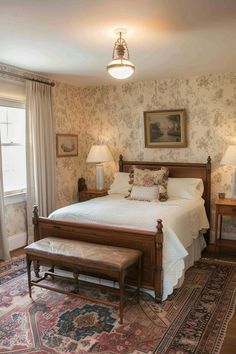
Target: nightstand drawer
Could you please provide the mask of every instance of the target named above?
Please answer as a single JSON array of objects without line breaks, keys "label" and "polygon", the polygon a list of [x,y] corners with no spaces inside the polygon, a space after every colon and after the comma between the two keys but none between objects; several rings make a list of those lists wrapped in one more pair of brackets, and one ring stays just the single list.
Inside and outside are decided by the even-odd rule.
[{"label": "nightstand drawer", "polygon": [[106,196],[108,194],[107,191],[108,190],[91,190],[93,189],[89,190],[81,191],[79,194],[79,202],[81,202],[96,198]]},{"label": "nightstand drawer", "polygon": [[218,213],[226,215],[236,215],[236,207],[234,206],[218,205]]}]

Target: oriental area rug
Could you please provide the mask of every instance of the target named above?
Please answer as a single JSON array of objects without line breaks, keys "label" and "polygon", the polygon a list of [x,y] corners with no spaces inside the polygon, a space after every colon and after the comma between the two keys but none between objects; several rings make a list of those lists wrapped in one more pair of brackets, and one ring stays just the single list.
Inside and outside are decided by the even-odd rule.
[{"label": "oriental area rug", "polygon": [[234,312],[235,304],[236,274],[236,264],[203,259],[187,271],[185,281],[182,287],[174,292],[163,304],[157,304],[150,295],[142,293],[139,305],[136,301],[132,301],[125,312],[123,325],[119,325],[118,312],[115,308],[81,299],[77,297],[64,295],[40,288],[33,288],[33,300],[29,299],[24,256],[0,264],[0,353],[35,353],[39,354],[54,353],[78,353],[82,354],[89,353],[111,354],[116,353],[129,354],[154,353],[158,354],[165,353],[196,353],[200,354],[211,353],[219,353],[224,337],[227,325]]}]

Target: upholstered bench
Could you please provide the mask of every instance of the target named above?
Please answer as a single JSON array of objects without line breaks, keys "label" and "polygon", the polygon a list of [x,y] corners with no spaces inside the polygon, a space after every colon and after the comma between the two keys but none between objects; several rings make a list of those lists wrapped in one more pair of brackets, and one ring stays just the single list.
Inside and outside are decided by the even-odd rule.
[{"label": "upholstered bench", "polygon": [[[57,290],[53,287],[40,284],[40,281],[45,279],[48,275],[57,276],[54,271],[54,267],[65,267],[73,272],[74,280],[78,285],[78,278],[79,274],[98,276],[106,279],[110,279],[118,281],[120,298],[119,306],[120,312],[120,323],[123,323],[123,311],[125,303],[124,283],[127,270],[131,267],[136,267],[137,271],[137,293],[139,294],[141,279],[141,260],[142,252],[138,250],[97,244],[74,240],[52,237],[47,237],[31,244],[25,248],[27,261],[29,292],[31,298],[31,286],[37,286],[68,294],[68,292],[61,290]],[[53,272],[45,272],[44,277],[33,281],[31,279],[31,265],[32,261],[39,262],[40,265],[46,265],[51,267]],[[87,296],[83,297],[114,306],[118,306],[109,302]],[[79,294],[73,294],[79,296]]]}]

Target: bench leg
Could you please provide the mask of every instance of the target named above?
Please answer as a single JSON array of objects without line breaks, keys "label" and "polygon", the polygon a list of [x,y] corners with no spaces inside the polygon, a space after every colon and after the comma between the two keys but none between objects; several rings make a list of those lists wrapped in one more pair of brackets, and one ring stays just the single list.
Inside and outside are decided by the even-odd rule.
[{"label": "bench leg", "polygon": [[[54,273],[55,273],[55,270],[53,265],[49,270],[49,272]],[[51,278],[54,279],[54,275],[52,274],[50,274]]]},{"label": "bench leg", "polygon": [[78,272],[74,271],[73,274],[73,276],[75,284],[75,290],[79,290],[79,283],[78,279],[79,275]]},{"label": "bench leg", "polygon": [[26,256],[27,268],[28,282],[29,294],[30,298],[32,298],[31,285],[31,265],[32,261],[29,258],[27,254]]},{"label": "bench leg", "polygon": [[120,295],[120,324],[123,324],[123,314],[125,298],[124,287],[124,281],[125,275],[124,271],[121,271],[119,278]]},{"label": "bench leg", "polygon": [[138,269],[137,284],[137,302],[139,303],[140,292],[141,284],[141,271],[142,269],[141,264],[142,266],[141,260],[141,256],[138,261]]},{"label": "bench leg", "polygon": [[35,275],[36,277],[40,277],[39,273],[40,269],[39,261],[35,261],[33,262],[34,264],[34,269]]}]

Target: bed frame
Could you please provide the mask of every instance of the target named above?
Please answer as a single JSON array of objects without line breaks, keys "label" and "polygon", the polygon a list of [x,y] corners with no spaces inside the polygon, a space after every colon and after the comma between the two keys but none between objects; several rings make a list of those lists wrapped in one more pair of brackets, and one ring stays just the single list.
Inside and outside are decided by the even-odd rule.
[{"label": "bed frame", "polygon": [[[147,231],[93,224],[71,222],[59,220],[55,221],[44,217],[40,217],[38,213],[38,207],[35,206],[33,212],[34,238],[35,241],[43,238],[52,236],[90,242],[99,244],[103,244],[141,250],[143,252],[142,263],[142,286],[155,290],[155,298],[158,302],[162,300],[163,288],[162,249],[163,249],[163,234],[162,230],[163,226],[161,220],[157,220],[156,232]],[[211,192],[210,188],[211,170],[211,160],[209,156],[206,163],[179,163],[132,161],[124,161],[122,155],[120,155],[119,164],[119,168],[120,172],[129,172],[133,167],[153,169],[158,169],[162,166],[169,168],[171,177],[177,177],[202,178],[204,185],[204,195],[206,212],[210,223],[210,199]],[[127,276],[127,281],[131,283],[135,283],[136,274],[130,271]],[[39,272],[39,266],[35,264],[35,272]],[[209,231],[206,237],[207,243],[209,240]]]}]

